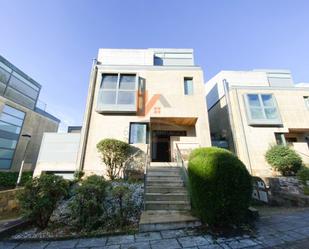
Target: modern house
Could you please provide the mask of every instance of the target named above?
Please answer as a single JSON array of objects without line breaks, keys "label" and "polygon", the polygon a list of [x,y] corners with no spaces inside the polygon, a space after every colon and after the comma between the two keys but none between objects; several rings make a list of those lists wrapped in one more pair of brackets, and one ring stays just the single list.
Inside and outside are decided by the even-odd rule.
[{"label": "modern house", "polygon": [[148,143],[150,150],[151,162],[168,162],[175,161],[175,144],[178,143],[184,150],[200,146],[211,146],[205,98],[203,70],[194,64],[193,49],[100,49],[92,68],[86,109],[81,138],[77,167],[87,174],[105,174],[105,167],[95,146],[104,138],[113,138],[127,142],[145,152]]},{"label": "modern house", "polygon": [[282,144],[292,146],[299,154],[303,159],[305,163],[309,163],[309,151],[308,147],[309,139],[309,88],[302,85],[294,84],[290,71],[284,70],[254,70],[252,71],[222,71],[215,76],[206,83],[206,96],[210,127],[212,145],[227,148],[234,152],[245,164],[251,174],[259,176],[268,176],[273,174],[273,172],[265,160],[264,156],[269,147],[273,144]]},{"label": "modern house", "polygon": [[41,88],[41,85],[35,81],[0,55],[0,171],[18,171],[25,157],[24,170],[33,170],[36,164],[42,138],[44,132],[57,132],[60,120],[56,118],[42,109],[38,108],[37,104]]}]

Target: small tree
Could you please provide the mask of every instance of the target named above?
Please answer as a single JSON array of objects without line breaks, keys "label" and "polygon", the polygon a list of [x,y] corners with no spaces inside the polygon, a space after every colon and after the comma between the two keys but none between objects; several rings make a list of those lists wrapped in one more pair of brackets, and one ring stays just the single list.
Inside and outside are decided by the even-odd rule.
[{"label": "small tree", "polygon": [[119,177],[120,172],[123,170],[124,163],[128,157],[129,155],[129,151],[130,145],[124,142],[114,139],[104,139],[98,143],[97,146],[98,151],[101,153],[102,160],[106,166],[107,167],[107,171],[108,177],[112,180]]},{"label": "small tree", "polygon": [[40,228],[44,229],[47,225],[50,217],[58,202],[59,201],[68,194],[68,190],[69,186],[68,182],[59,176],[46,174],[43,174],[39,177],[35,177],[32,181],[28,181],[23,189],[18,196],[20,203],[23,216],[30,219],[33,222]]},{"label": "small tree", "polygon": [[282,175],[286,176],[295,175],[302,165],[302,160],[300,156],[292,149],[287,146],[279,145],[275,145],[270,147],[270,148],[266,153],[265,157],[267,161],[275,170],[279,171]]}]

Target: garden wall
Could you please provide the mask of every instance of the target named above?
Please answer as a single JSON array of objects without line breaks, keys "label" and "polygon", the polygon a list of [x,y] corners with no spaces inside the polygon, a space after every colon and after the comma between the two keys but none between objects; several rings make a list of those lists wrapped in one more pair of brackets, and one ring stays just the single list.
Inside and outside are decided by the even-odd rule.
[{"label": "garden wall", "polygon": [[16,196],[19,191],[21,191],[22,188],[17,188],[19,189],[15,189],[0,191],[0,214],[3,213],[19,210],[19,204]]}]

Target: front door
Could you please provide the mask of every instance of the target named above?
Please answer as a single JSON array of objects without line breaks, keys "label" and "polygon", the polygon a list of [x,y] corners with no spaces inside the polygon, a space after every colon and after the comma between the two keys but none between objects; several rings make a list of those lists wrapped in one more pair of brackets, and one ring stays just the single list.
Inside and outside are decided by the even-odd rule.
[{"label": "front door", "polygon": [[153,131],[152,134],[152,161],[155,162],[169,162],[170,160],[170,138],[165,132],[157,131]]},{"label": "front door", "polygon": [[185,136],[187,132],[183,131],[163,131],[159,130],[161,131],[152,131],[152,141],[151,145],[152,149],[151,157],[153,162],[170,162],[171,160],[171,151],[170,136]]}]

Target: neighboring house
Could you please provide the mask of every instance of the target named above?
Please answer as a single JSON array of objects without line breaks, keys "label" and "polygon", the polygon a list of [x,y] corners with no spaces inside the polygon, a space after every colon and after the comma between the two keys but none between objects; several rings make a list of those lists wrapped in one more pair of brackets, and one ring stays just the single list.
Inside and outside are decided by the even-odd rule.
[{"label": "neighboring house", "polygon": [[62,133],[50,133],[46,132],[48,133],[44,133],[40,150],[36,166],[34,172],[33,176],[39,176],[43,172],[47,173],[51,173],[62,176],[67,179],[72,179],[74,172],[76,169],[76,163],[78,154],[80,139],[80,133],[76,132]]},{"label": "neighboring house", "polygon": [[[0,55],[0,171],[18,171],[21,165],[23,158],[25,158],[24,170],[33,170],[37,160],[43,134],[45,131],[52,132],[57,131],[60,120],[43,110],[36,107],[39,96],[41,85],[35,81]],[[21,135],[31,135],[30,140]]]},{"label": "neighboring house", "polygon": [[180,143],[186,148],[211,145],[206,106],[204,99],[204,93],[203,73],[202,69],[194,64],[193,49],[100,49],[98,56],[92,68],[84,122],[81,137],[81,142],[77,168],[84,170],[86,174],[105,174],[105,168],[96,147],[97,143],[106,138],[112,138],[124,141],[146,152],[147,143],[150,146],[150,153],[151,161],[168,162],[175,160],[175,143]]},{"label": "neighboring house", "polygon": [[300,155],[306,163],[309,163],[309,151],[308,147],[309,137],[309,89],[304,83],[298,86],[293,84],[291,73],[285,70],[255,70],[253,71],[222,71],[215,76],[206,83],[206,96],[212,142],[213,146],[225,147],[236,153],[239,157],[246,165],[249,171],[254,175],[263,176],[267,176],[273,173],[270,167],[266,162],[264,156],[269,147],[274,144],[282,144],[292,146]]}]

